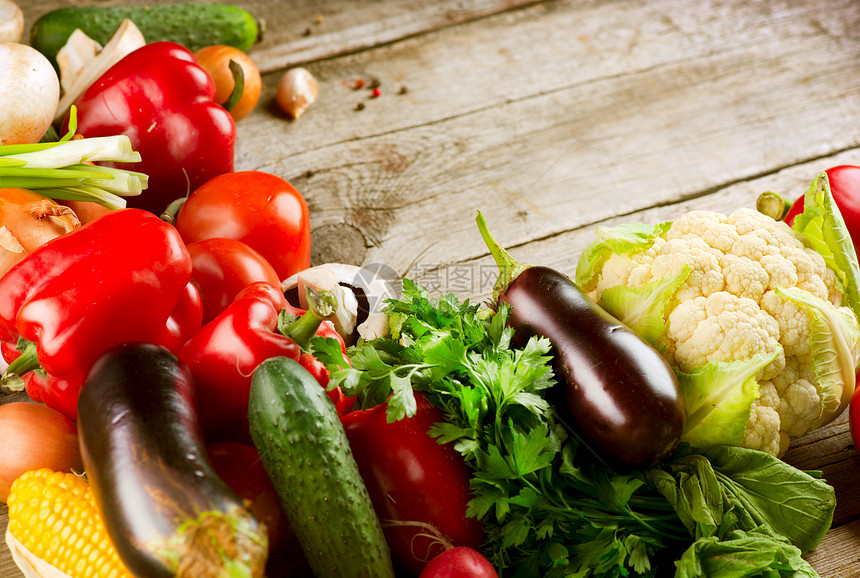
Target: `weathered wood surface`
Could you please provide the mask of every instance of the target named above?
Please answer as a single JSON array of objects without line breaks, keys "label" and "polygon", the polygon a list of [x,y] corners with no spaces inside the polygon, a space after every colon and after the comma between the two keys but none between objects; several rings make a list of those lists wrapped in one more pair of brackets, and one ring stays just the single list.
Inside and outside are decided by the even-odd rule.
[{"label": "weathered wood surface", "polygon": [[[498,238],[519,260],[571,271],[597,225],[670,219],[695,207],[727,212],[752,205],[761,190],[800,195],[817,172],[839,163],[860,164],[860,3],[852,0],[709,1],[677,0],[632,1],[402,0],[260,1],[236,2],[267,21],[265,40],[249,52],[265,73],[260,107],[240,125],[236,168],[270,171],[288,179],[304,193],[311,208],[315,262],[384,263],[436,289],[479,299],[488,295],[495,271],[474,225],[475,210],[482,209]],[[786,459],[801,468],[821,469],[836,491],[839,503],[831,532],[808,558],[824,577],[860,576],[860,462],[844,418],[794,443]],[[289,121],[272,105],[276,86],[285,67],[305,65],[321,81],[320,99],[299,121]],[[23,5],[29,26],[42,13],[70,2],[38,0]],[[358,78],[378,80],[382,94],[377,98],[346,85]],[[0,577],[18,575],[6,552],[0,549]],[[0,531],[5,529],[5,509],[0,505]],[[99,5],[150,2],[109,0]]]}]

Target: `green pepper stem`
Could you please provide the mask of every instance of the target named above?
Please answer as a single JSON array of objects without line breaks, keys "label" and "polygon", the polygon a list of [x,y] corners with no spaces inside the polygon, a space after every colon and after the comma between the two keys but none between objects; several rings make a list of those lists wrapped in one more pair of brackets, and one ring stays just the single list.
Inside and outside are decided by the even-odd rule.
[{"label": "green pepper stem", "polygon": [[337,309],[337,300],[334,294],[328,291],[316,291],[310,287],[306,287],[306,295],[309,306],[307,312],[280,331],[298,343],[303,349],[307,348],[323,321],[332,317]]},{"label": "green pepper stem", "polygon": [[37,349],[36,344],[20,337],[18,345],[21,355],[10,363],[0,378],[0,384],[9,389],[16,391],[20,391],[23,387],[23,380],[21,380],[21,376],[27,373],[41,368],[41,364],[37,357]]},{"label": "green pepper stem", "polygon": [[500,295],[506,291],[511,284],[528,266],[514,260],[511,256],[492,236],[489,230],[486,220],[479,210],[476,219],[477,225],[483,239],[491,254],[494,258],[499,269],[500,275],[494,286],[493,301],[497,301]]}]

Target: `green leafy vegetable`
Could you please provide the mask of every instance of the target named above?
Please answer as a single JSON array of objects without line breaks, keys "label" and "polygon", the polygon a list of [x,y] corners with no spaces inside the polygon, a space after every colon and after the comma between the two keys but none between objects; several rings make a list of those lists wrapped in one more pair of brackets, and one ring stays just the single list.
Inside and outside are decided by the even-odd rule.
[{"label": "green leafy vegetable", "polygon": [[811,183],[805,194],[803,212],[795,218],[792,229],[802,234],[814,249],[823,256],[827,266],[836,273],[844,292],[843,302],[852,309],[856,316],[860,319],[860,267],[850,235],[836,203],[830,191],[829,181],[826,172],[821,172]]},{"label": "green leafy vegetable", "polygon": [[750,416],[753,402],[759,397],[759,386],[756,377],[760,370],[770,364],[783,351],[780,346],[770,354],[759,354],[743,360],[731,362],[711,362],[689,373],[678,372],[679,384],[687,406],[687,418],[682,439],[696,446],[710,446],[723,444],[740,445],[744,437],[746,425]]},{"label": "green leafy vegetable", "polygon": [[694,453],[687,447],[682,448],[671,461],[645,473],[646,479],[672,503],[689,532],[698,538],[715,536],[721,538],[736,529],[751,531],[767,527],[804,552],[812,550],[821,540],[831,524],[836,502],[833,489],[813,472],[803,472],[766,453],[734,446],[718,446]]},{"label": "green leafy vegetable", "polygon": [[638,288],[622,285],[611,287],[603,291],[598,304],[612,315],[624,323],[661,352],[665,353],[666,345],[660,338],[665,334],[666,328],[667,309],[670,300],[678,289],[690,275],[691,267],[685,263],[677,275],[664,277]]},{"label": "green leafy vegetable", "polygon": [[800,471],[767,454],[747,449],[719,446],[695,452],[685,443],[675,457],[650,470],[620,474],[599,464],[556,418],[551,401],[554,381],[550,343],[534,337],[521,348],[511,347],[512,331],[506,324],[509,307],[502,303],[497,313],[446,294],[434,301],[423,288],[405,278],[402,298],[388,303],[393,337],[360,343],[348,350],[350,366],[333,340],[316,339],[311,343],[316,356],[332,371],[330,386],[339,385],[350,395],[358,395],[364,408],[388,400],[388,420],[400,419],[414,411],[413,390],[421,390],[446,418],[429,431],[442,443],[452,443],[473,471],[468,515],[482,520],[488,544],[484,552],[503,576],[529,577],[652,576],[671,574],[679,557],[678,576],[691,576],[700,570],[750,560],[768,576],[791,567],[801,576],[815,576],[799,554],[817,543],[831,524],[834,501],[832,488],[820,479]]},{"label": "green leafy vegetable", "polygon": [[599,227],[595,232],[596,240],[589,245],[580,256],[575,274],[575,282],[586,290],[597,272],[601,270],[606,260],[613,254],[633,253],[647,249],[652,245],[655,238],[664,234],[671,226],[671,222],[664,222],[656,225],[642,224],[624,224],[614,227]]},{"label": "green leafy vegetable", "polygon": [[825,424],[829,415],[838,415],[849,404],[856,385],[856,367],[854,363],[860,343],[860,331],[851,313],[830,307],[828,303],[810,293],[794,288],[777,287],[775,291],[778,295],[798,305],[808,312],[810,321],[810,347],[813,355],[811,361],[816,378],[815,383],[821,401],[820,406],[821,410],[819,420],[812,425],[812,429]]},{"label": "green leafy vegetable", "polygon": [[801,556],[799,550],[765,528],[763,531],[750,531],[736,530],[729,533],[724,539],[706,538],[697,541],[685,552],[677,564],[676,578],[697,578],[705,576],[788,578],[809,578],[818,576],[817,572]]}]

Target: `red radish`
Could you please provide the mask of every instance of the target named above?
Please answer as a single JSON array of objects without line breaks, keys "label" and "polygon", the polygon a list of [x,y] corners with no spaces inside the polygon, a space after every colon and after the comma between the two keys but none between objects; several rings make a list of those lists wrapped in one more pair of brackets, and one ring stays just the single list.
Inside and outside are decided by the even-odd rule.
[{"label": "red radish", "polygon": [[449,549],[433,558],[421,573],[419,578],[498,578],[498,574],[486,558],[480,552],[468,547],[462,546]]}]

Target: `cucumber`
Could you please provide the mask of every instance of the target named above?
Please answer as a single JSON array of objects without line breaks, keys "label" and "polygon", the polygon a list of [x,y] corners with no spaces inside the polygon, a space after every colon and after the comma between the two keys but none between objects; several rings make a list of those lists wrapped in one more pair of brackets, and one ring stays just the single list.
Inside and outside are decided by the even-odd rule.
[{"label": "cucumber", "polygon": [[56,53],[63,47],[74,30],[79,28],[90,37],[104,46],[112,36],[123,19],[130,18],[139,29],[148,43],[165,40],[176,42],[194,51],[209,45],[219,44],[228,45],[246,51],[262,38],[263,25],[248,12],[237,6],[220,3],[215,4],[191,2],[148,6],[70,6],[48,12],[36,20],[30,32],[30,44],[56,65]]},{"label": "cucumber", "polygon": [[251,436],[309,564],[318,578],[340,577],[386,578],[394,576],[390,552],[368,493],[350,449],[346,434],[335,409],[324,389],[304,367],[289,357],[273,357],[262,363],[254,372],[250,391],[249,416]]}]

